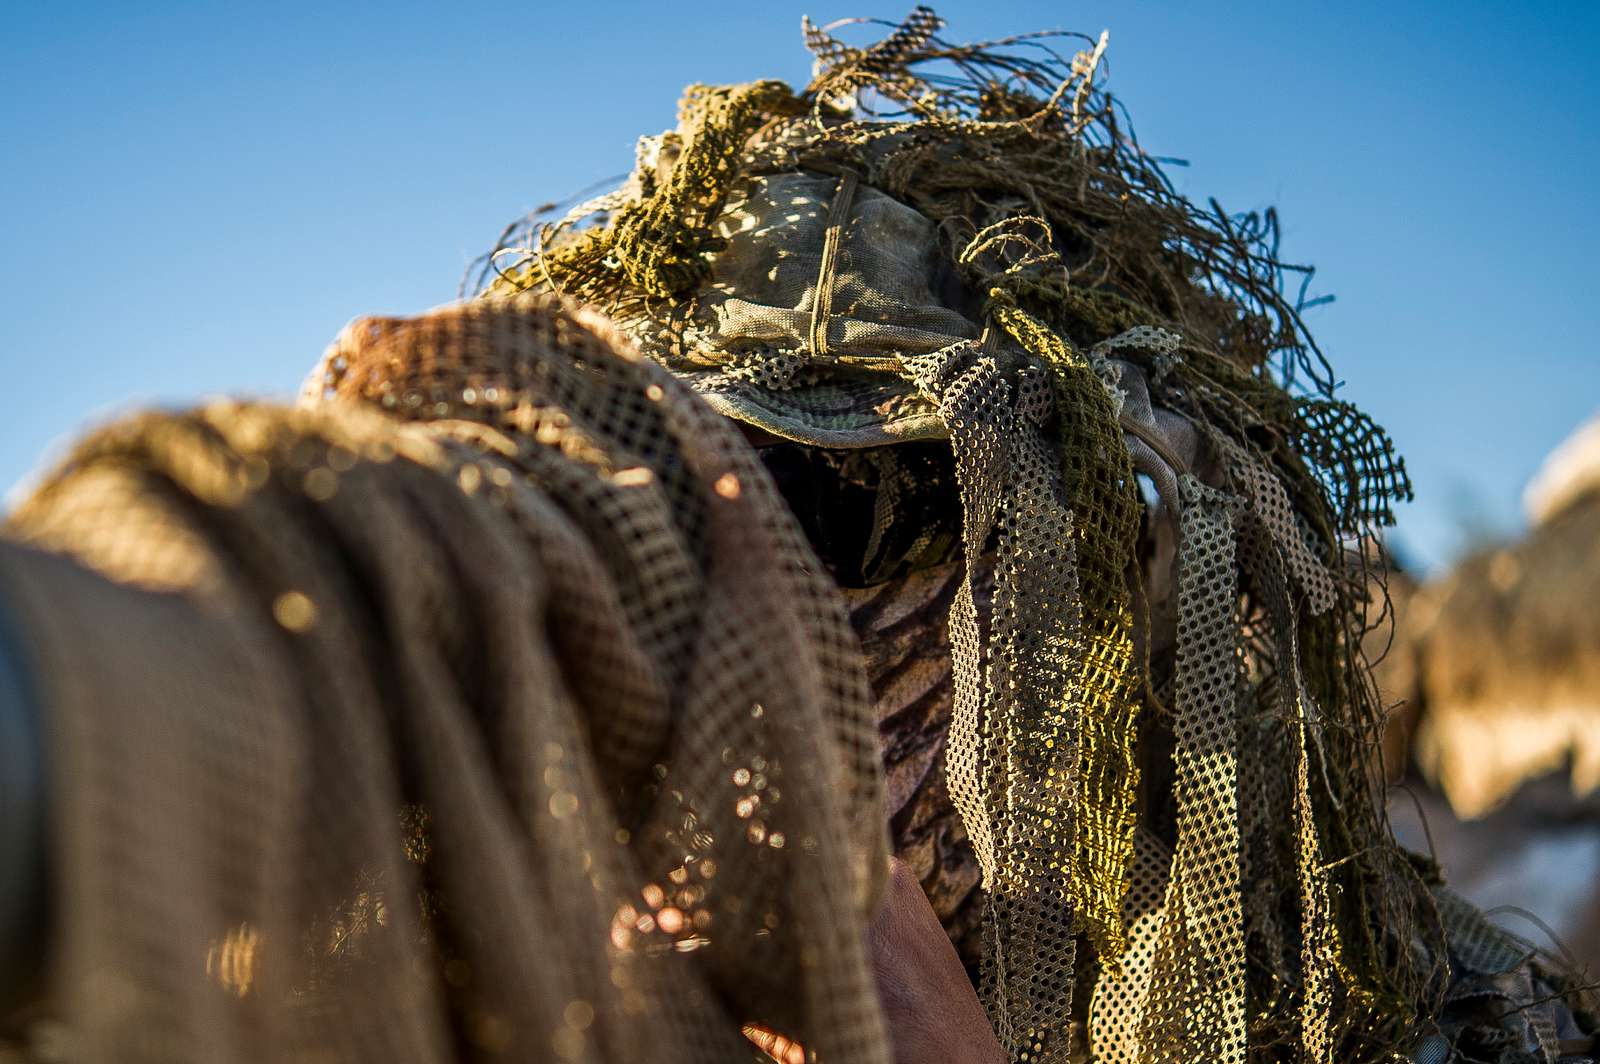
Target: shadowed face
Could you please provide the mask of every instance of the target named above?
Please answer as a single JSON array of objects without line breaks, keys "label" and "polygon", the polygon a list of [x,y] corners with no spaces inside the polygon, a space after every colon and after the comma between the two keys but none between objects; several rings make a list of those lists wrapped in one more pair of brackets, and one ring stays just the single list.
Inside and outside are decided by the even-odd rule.
[{"label": "shadowed face", "polygon": [[945,784],[943,761],[954,691],[947,617],[965,566],[959,558],[960,520],[948,447],[941,441],[893,447],[901,476],[918,482],[887,488],[897,496],[884,501],[885,482],[879,467],[891,447],[857,452],[832,451],[791,443],[761,429],[741,423],[742,434],[755,446],[813,547],[841,587],[873,691],[885,777],[885,800],[892,848],[921,885],[968,970],[975,973],[981,955],[979,867]]}]

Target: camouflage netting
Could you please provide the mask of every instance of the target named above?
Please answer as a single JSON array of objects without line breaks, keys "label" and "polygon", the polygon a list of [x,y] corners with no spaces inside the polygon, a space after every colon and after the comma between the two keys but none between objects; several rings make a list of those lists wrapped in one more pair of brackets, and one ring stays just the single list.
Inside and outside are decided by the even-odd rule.
[{"label": "camouflage netting", "polygon": [[887,846],[867,686],[844,609],[739,433],[594,314],[536,299],[517,306],[468,305],[412,320],[362,319],[333,346],[331,392],[302,409],[220,402],[186,414],[138,416],[87,438],[12,517],[0,546],[0,599],[22,633],[42,706],[53,795],[48,993],[23,1030],[24,1057],[12,1053],[10,1016],[0,1015],[0,1060],[239,1064],[246,1062],[645,1061],[684,1064],[754,1058],[740,1025],[756,1021],[800,1039],[829,1061],[890,1061],[861,933],[881,887]]},{"label": "camouflage netting", "polygon": [[[1098,82],[1105,36],[1067,57],[1055,33],[962,47],[939,39],[940,20],[921,7],[879,42],[859,48],[806,23],[817,74],[799,93],[779,82],[688,89],[674,130],[642,140],[626,184],[557,218],[531,217],[504,232],[477,282],[490,300],[526,290],[557,292],[600,307],[654,357],[768,447],[769,465],[805,486],[801,520],[846,556],[829,558],[841,583],[872,586],[956,558],[947,625],[954,675],[942,773],[916,773],[916,787],[946,787],[982,876],[982,985],[1001,1040],[1018,1060],[1391,1059],[1437,1031],[1470,1059],[1555,1059],[1559,1032],[1530,1001],[1568,987],[1517,955],[1522,991],[1474,989],[1470,1017],[1457,1003],[1481,953],[1455,949],[1464,922],[1428,862],[1397,847],[1385,823],[1376,758],[1384,716],[1360,646],[1383,604],[1368,601],[1362,543],[1411,492],[1403,464],[1379,427],[1334,394],[1333,375],[1301,323],[1306,271],[1278,259],[1274,215],[1233,216],[1186,201],[1135,143],[1119,108]],[[827,528],[829,512],[855,514],[855,531]],[[951,933],[965,942],[972,925],[950,908]]]},{"label": "camouflage netting", "polygon": [[30,1057],[115,1061],[750,1060],[740,1025],[758,1022],[799,1040],[823,1064],[891,1059],[861,938],[881,882],[888,826],[980,980],[999,1037],[1016,1061],[1548,1061],[1588,1043],[1572,981],[1444,889],[1433,866],[1392,843],[1373,762],[1384,717],[1360,649],[1371,616],[1361,542],[1410,488],[1385,434],[1341,400],[1285,289],[1274,220],[1196,208],[1168,185],[1097,81],[1105,38],[1063,57],[1057,35],[954,47],[924,9],[867,48],[806,25],[819,73],[801,93],[777,82],[689,90],[675,131],[644,139],[629,182],[559,219],[511,227],[490,259],[482,297],[411,320],[360,319],[331,346],[297,409],[230,403],[127,420],[83,441],[12,517],[0,549],[0,592],[36,680],[52,791],[48,991],[26,1026]]}]

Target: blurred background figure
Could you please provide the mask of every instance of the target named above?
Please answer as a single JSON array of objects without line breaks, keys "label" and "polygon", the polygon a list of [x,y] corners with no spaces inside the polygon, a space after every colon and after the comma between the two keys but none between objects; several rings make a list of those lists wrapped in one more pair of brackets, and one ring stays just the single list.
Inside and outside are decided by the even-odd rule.
[{"label": "blurred background figure", "polygon": [[1378,675],[1387,701],[1405,700],[1391,722],[1384,755],[1392,778],[1405,780],[1391,801],[1391,817],[1403,842],[1425,853],[1431,846],[1455,887],[1484,908],[1501,909],[1502,922],[1541,916],[1550,936],[1593,972],[1600,971],[1600,754],[1600,419],[1598,414],[1553,451],[1528,486],[1524,497],[1529,529],[1519,538],[1484,546],[1423,584],[1393,568],[1388,582],[1396,613],[1395,641]]}]

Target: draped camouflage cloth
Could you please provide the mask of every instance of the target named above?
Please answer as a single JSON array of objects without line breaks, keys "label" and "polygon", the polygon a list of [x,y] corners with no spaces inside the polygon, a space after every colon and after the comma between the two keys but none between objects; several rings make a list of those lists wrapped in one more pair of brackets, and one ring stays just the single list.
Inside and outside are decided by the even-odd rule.
[{"label": "draped camouflage cloth", "polygon": [[[916,775],[955,808],[984,886],[981,926],[947,912],[952,935],[980,939],[983,992],[1003,1044],[1020,1060],[1392,1059],[1448,1019],[1444,1044],[1488,1058],[1551,1059],[1582,1032],[1490,1008],[1466,1020],[1446,1007],[1474,963],[1451,945],[1464,931],[1430,864],[1393,843],[1373,762],[1385,717],[1360,647],[1385,605],[1370,600],[1360,546],[1411,492],[1403,465],[1383,431],[1334,393],[1334,377],[1301,323],[1299,297],[1286,294],[1273,216],[1230,216],[1183,200],[1134,142],[1098,76],[1105,35],[1067,57],[1049,34],[969,46],[945,42],[933,12],[921,7],[878,42],[858,47],[806,22],[817,75],[802,92],[772,81],[688,89],[674,130],[640,139],[635,170],[622,187],[555,217],[511,227],[487,260],[486,298],[534,289],[590,300],[716,408],[766,441],[829,455],[835,479],[868,498],[859,551],[830,563],[842,582],[873,586],[954,559],[959,567],[945,621],[953,678],[940,773]],[[927,442],[940,444],[948,471],[942,498],[925,492]]]},{"label": "draped camouflage cloth", "polygon": [[302,410],[220,403],[185,414],[137,417],[86,439],[13,516],[0,553],[0,592],[26,647],[45,721],[53,797],[50,995],[28,1034],[39,1059],[149,1062],[542,1060],[691,1062],[752,1059],[740,1024],[757,1021],[799,1038],[830,1061],[888,1061],[861,933],[881,881],[885,848],[876,740],[858,651],[842,607],[738,432],[594,316],[542,302],[521,308],[473,306],[412,321],[360,321],[336,344],[344,395]]}]

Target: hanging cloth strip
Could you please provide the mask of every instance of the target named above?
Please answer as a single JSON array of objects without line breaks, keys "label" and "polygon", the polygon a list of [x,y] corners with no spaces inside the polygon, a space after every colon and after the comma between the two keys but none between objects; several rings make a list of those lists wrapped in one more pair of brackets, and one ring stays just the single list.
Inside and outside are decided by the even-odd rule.
[{"label": "hanging cloth strip", "polygon": [[[1078,607],[1071,515],[1061,495],[1057,454],[1042,429],[1053,407],[1047,370],[1028,366],[1008,380],[983,344],[964,340],[930,355],[906,357],[902,363],[924,397],[936,406],[949,432],[961,498],[967,571],[951,608],[955,691],[945,770],[953,800],[965,821],[991,897],[985,919],[989,944],[983,980],[1000,1013],[992,1018],[1005,1048],[1027,1059],[1061,1059],[1068,1052],[1076,927],[1063,887],[1062,854],[1073,852],[1078,750],[1070,684]],[[996,533],[993,599],[986,626],[979,621],[977,581],[991,533]]]}]

